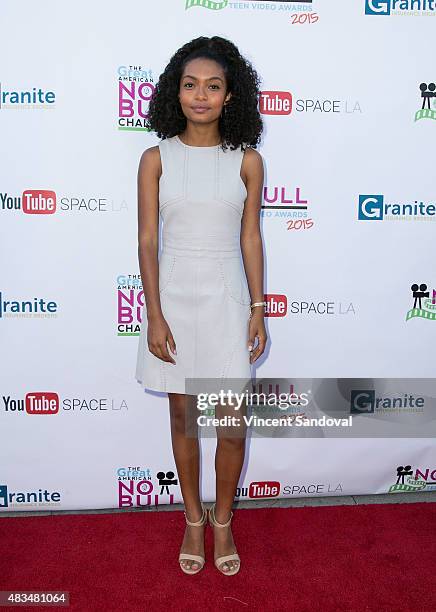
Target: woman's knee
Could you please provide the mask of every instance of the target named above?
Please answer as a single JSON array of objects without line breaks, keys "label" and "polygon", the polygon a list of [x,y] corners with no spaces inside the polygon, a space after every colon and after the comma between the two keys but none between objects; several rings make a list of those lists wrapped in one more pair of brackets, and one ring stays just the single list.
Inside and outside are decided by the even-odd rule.
[{"label": "woman's knee", "polygon": [[169,399],[169,404],[171,424],[173,428],[179,433],[185,433],[188,429],[192,429],[192,418],[190,417],[189,404],[187,397],[182,394],[168,394],[172,396]]},{"label": "woman's knee", "polygon": [[244,449],[246,440],[244,436],[242,430],[240,435],[235,435],[231,437],[222,436],[218,436],[217,445],[220,448],[225,451],[234,452],[240,451]]}]

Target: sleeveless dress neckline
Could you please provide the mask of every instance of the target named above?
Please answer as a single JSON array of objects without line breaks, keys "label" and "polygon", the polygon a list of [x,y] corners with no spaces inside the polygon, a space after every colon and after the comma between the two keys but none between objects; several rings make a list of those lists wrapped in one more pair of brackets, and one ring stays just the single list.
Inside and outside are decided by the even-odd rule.
[{"label": "sleeveless dress neckline", "polygon": [[220,147],[222,143],[216,144],[218,145],[206,146],[199,146],[189,145],[185,143],[180,139],[178,135],[175,135],[175,140],[183,146],[192,149],[214,149]]}]

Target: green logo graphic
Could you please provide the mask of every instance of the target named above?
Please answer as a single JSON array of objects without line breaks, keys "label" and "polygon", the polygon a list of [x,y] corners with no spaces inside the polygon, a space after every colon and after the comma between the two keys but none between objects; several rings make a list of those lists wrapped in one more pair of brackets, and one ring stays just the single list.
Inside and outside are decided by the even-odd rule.
[{"label": "green logo graphic", "polygon": [[436,120],[436,110],[431,109],[432,105],[436,109],[436,83],[423,83],[419,84],[420,96],[422,100],[422,108],[415,113],[415,122],[421,119],[429,119]]},{"label": "green logo graphic", "polygon": [[201,6],[201,7],[213,10],[220,10],[226,8],[228,4],[228,0],[223,0],[220,2],[213,0],[186,0],[185,10],[194,6]]},{"label": "green logo graphic", "polygon": [[427,109],[421,109],[415,113],[415,122],[421,119],[431,119],[436,120],[436,112],[435,110]]},{"label": "green logo graphic", "polygon": [[406,317],[406,321],[412,318],[417,317],[424,318],[430,320],[436,320],[436,290],[433,288],[432,297],[430,297],[430,293],[426,284],[424,282],[420,285],[414,283],[411,287],[412,295],[414,299],[413,308],[408,311]]},{"label": "green logo graphic", "polygon": [[414,317],[419,317],[424,318],[430,320],[436,320],[436,305],[433,301],[429,298],[424,300],[424,306],[422,309],[414,308],[408,311],[406,317],[406,321]]},{"label": "green logo graphic", "polygon": [[400,492],[398,493],[409,492],[415,492],[420,491],[426,488],[427,483],[423,480],[418,480],[413,477],[409,477],[406,482],[409,484],[401,483],[397,483],[391,486],[388,492],[391,493]]}]

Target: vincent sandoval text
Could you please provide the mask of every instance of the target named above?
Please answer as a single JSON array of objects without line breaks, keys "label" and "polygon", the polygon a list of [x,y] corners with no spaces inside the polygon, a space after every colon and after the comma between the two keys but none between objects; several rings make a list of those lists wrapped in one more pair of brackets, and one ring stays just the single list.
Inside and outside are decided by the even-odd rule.
[{"label": "vincent sandoval text", "polygon": [[302,415],[290,415],[281,417],[271,418],[259,417],[255,415],[248,416],[244,415],[240,416],[233,416],[227,415],[219,418],[202,415],[197,418],[198,425],[203,427],[212,426],[236,427],[241,425],[242,419],[247,426],[262,427],[269,426],[274,427],[283,426],[306,427],[352,427],[352,415],[341,418],[335,418],[323,416],[318,418],[312,418]]}]

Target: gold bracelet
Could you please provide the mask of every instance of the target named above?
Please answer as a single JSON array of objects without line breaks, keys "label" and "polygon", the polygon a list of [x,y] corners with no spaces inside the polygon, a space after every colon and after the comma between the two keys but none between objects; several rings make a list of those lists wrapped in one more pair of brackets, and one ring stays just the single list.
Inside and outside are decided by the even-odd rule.
[{"label": "gold bracelet", "polygon": [[251,308],[258,306],[266,306],[266,302],[265,301],[263,302],[256,302],[250,305],[250,309]]}]

